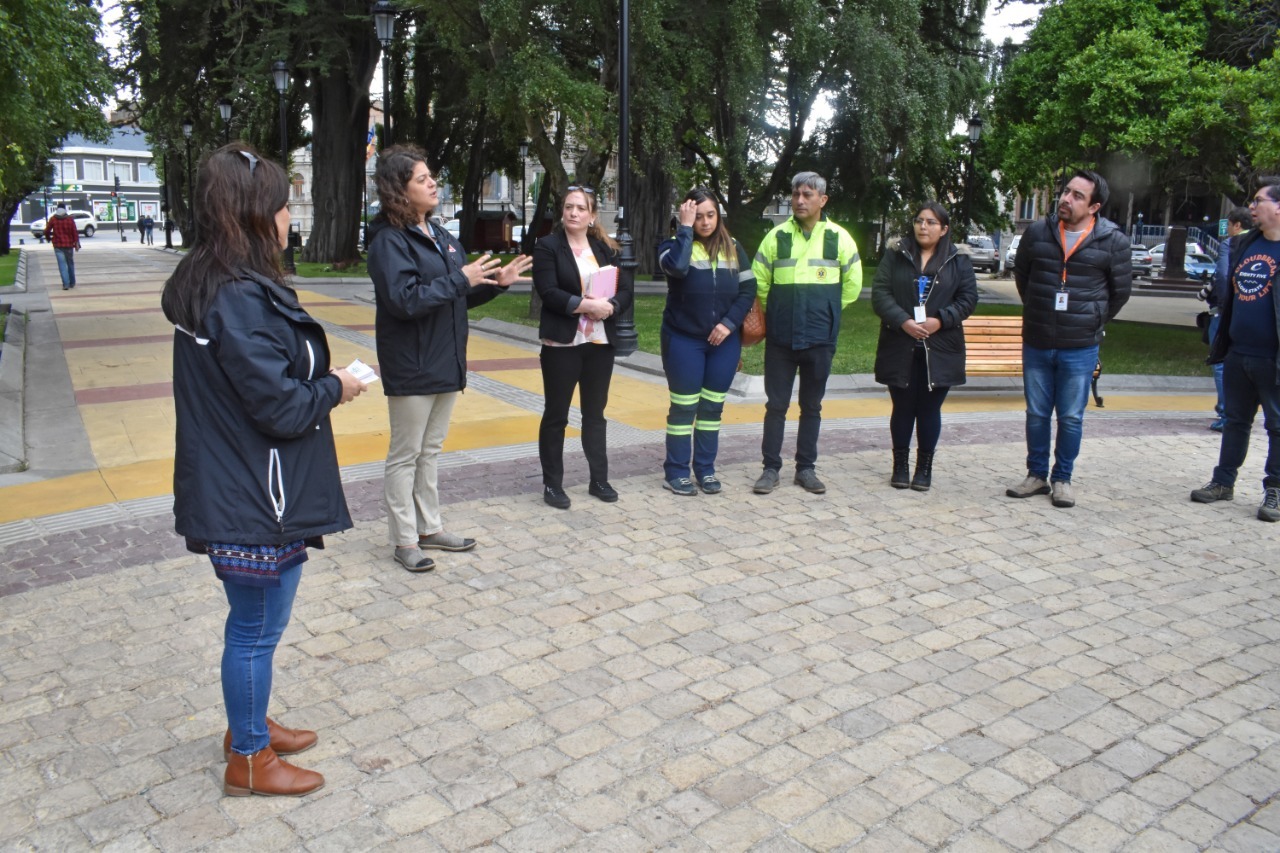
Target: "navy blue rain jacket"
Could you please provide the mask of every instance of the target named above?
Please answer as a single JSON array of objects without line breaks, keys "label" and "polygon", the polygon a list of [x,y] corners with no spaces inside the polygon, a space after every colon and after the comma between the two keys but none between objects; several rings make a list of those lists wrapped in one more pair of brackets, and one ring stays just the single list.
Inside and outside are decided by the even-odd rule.
[{"label": "navy blue rain jacket", "polygon": [[252,273],[245,273],[220,288],[198,330],[176,330],[174,339],[173,384],[177,422],[174,485],[175,530],[192,541],[263,545],[276,545],[347,529],[353,526],[343,494],[329,414],[342,398],[341,380],[329,373],[330,354],[323,328],[300,306],[293,290]]}]

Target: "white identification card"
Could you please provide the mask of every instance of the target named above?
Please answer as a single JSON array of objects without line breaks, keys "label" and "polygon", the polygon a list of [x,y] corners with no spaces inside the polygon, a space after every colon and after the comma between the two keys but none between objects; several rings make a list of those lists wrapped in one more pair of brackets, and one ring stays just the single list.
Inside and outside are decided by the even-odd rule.
[{"label": "white identification card", "polygon": [[378,376],[370,366],[364,363],[359,359],[355,359],[346,369],[350,373],[358,380],[366,385],[378,380]]},{"label": "white identification card", "polygon": [[1068,307],[1068,293],[1064,291],[1060,291],[1056,294],[1055,305],[1055,310],[1060,311],[1065,311]]},{"label": "white identification card", "polygon": [[918,324],[922,324],[926,321],[927,317],[925,306],[917,305],[914,309],[914,321]]}]

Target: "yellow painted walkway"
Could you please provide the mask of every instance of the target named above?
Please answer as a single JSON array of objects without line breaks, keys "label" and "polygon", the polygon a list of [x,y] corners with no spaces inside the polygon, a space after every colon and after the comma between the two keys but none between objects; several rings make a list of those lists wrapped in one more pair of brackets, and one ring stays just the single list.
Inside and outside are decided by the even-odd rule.
[{"label": "yellow painted walkway", "polygon": [[[158,308],[163,273],[124,275],[113,269],[97,272],[86,264],[78,288],[64,293],[53,286],[50,297],[79,409],[97,466],[96,470],[39,482],[0,488],[0,523],[88,508],[114,502],[167,495],[172,491],[174,415],[171,391],[172,328]],[[472,450],[536,441],[539,415],[473,389],[463,394],[455,410],[445,451]],[[388,443],[387,413],[380,382],[366,394],[335,411],[333,420],[340,462],[345,466],[384,460]],[[666,427],[667,395],[665,384],[621,370],[614,375],[608,415],[611,421],[658,434]],[[542,391],[536,349],[472,335],[467,357],[475,370],[490,379],[538,395]],[[374,308],[345,302],[322,293],[300,290],[301,301],[315,317],[372,335]],[[1106,411],[1210,411],[1212,395],[1106,395]],[[824,402],[824,419],[886,417],[889,413],[888,394],[871,399],[829,399]],[[948,413],[1023,410],[1021,396],[953,393],[946,405]],[[759,423],[763,414],[763,403],[727,403],[722,421],[727,424]],[[345,364],[356,358],[376,364],[376,352],[331,336],[334,363]],[[523,363],[490,367],[486,363],[503,360]],[[789,415],[799,416],[794,404]]]}]

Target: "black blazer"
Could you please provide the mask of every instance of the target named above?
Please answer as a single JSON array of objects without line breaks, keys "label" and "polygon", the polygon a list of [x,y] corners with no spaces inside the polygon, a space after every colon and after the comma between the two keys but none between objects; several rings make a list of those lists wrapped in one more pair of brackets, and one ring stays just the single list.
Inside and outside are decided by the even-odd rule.
[{"label": "black blazer", "polygon": [[[582,300],[581,278],[577,264],[563,231],[556,231],[539,239],[533,250],[532,278],[534,287],[542,301],[539,329],[540,338],[566,344],[573,343],[580,315],[573,313]],[[614,307],[614,313],[605,322],[606,334],[611,345],[616,345],[616,317],[631,304],[632,293],[621,290],[610,301]],[[619,265],[620,255],[600,241],[589,237],[589,243],[599,266]]]}]

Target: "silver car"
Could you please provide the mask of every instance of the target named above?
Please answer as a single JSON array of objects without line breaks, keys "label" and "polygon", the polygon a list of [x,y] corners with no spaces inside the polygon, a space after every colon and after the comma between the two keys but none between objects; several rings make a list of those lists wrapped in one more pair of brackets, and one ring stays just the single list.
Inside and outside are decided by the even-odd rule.
[{"label": "silver car", "polygon": [[974,269],[993,273],[998,271],[998,261],[995,247],[991,237],[979,235],[967,237],[966,242]]}]

